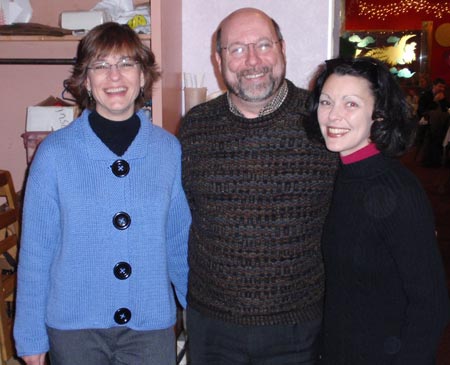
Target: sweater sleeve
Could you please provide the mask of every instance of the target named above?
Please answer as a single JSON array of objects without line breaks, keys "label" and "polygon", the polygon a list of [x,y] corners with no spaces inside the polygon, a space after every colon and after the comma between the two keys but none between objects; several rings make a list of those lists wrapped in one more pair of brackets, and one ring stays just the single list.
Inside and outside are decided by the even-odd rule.
[{"label": "sweater sleeve", "polygon": [[397,266],[398,271],[407,300],[406,318],[402,331],[399,346],[394,345],[392,351],[398,347],[398,352],[393,363],[400,365],[406,364],[415,365],[431,364],[435,356],[440,337],[449,317],[449,303],[443,266],[436,241],[433,214],[427,198],[423,190],[416,186],[408,186],[398,194],[398,204],[395,213],[391,215],[386,225],[383,234],[389,250]]},{"label": "sweater sleeve", "polygon": [[167,236],[167,245],[169,273],[171,281],[174,286],[177,297],[181,305],[185,308],[186,304],[188,270],[187,255],[187,248],[190,224],[191,224],[191,216],[190,211],[185,194],[182,187],[181,178],[181,159],[179,153],[176,167],[177,171],[172,191],[172,197],[168,215]]},{"label": "sweater sleeve", "polygon": [[23,225],[19,257],[16,308],[14,335],[17,352],[19,356],[43,353],[47,352],[49,348],[45,322],[47,302],[50,284],[50,269],[57,247],[60,235],[60,213],[57,201],[56,177],[52,168],[50,154],[45,151],[44,141],[34,159],[26,185],[23,216]]}]

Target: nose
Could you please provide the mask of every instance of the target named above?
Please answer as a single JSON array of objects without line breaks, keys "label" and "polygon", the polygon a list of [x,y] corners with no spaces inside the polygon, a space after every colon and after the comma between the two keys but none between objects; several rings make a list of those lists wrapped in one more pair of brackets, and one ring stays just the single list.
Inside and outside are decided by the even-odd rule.
[{"label": "nose", "polygon": [[330,120],[337,120],[341,118],[341,112],[338,106],[336,105],[331,105],[329,110],[329,114],[328,115]]},{"label": "nose", "polygon": [[252,43],[247,44],[246,64],[252,66],[256,65],[256,64],[260,63],[261,59],[260,59],[255,47],[255,45],[256,44]]},{"label": "nose", "polygon": [[121,77],[121,73],[117,65],[116,64],[112,64],[110,69],[109,70],[108,74],[109,78],[114,79],[120,78]]}]

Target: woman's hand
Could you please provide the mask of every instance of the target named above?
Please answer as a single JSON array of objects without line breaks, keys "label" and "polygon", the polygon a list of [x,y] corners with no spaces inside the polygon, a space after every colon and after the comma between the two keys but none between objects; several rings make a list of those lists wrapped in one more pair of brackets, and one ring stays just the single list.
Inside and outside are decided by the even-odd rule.
[{"label": "woman's hand", "polygon": [[28,365],[46,365],[45,356],[46,358],[46,353],[42,353],[42,354],[31,355],[27,356],[23,356],[22,358],[25,362]]}]

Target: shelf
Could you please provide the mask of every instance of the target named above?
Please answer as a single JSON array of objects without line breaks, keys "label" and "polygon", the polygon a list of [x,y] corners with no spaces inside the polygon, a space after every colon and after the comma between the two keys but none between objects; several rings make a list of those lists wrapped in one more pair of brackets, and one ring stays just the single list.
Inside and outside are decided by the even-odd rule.
[{"label": "shelf", "polygon": [[[53,42],[51,41],[63,42],[67,41],[68,42],[81,40],[84,36],[65,35],[67,36],[53,36],[31,35],[0,35],[0,42],[18,42],[23,41],[30,42],[39,41],[39,42],[43,41],[48,42],[46,41]],[[139,37],[143,40],[151,40],[151,34],[140,34]]]},{"label": "shelf", "polygon": [[[69,45],[74,42],[79,42],[84,36],[69,35],[61,36],[26,35],[0,35],[0,46],[2,43],[6,47],[8,42],[15,42],[18,47],[22,47],[22,45],[19,46],[20,42],[28,42],[36,46],[40,42],[49,42],[55,44],[58,42]],[[57,57],[49,58],[45,56],[35,57],[20,57],[15,56],[9,57],[0,57],[0,65],[74,65],[75,59],[71,54],[71,57]],[[151,36],[148,34],[140,34],[139,37],[144,41],[151,41]]]}]

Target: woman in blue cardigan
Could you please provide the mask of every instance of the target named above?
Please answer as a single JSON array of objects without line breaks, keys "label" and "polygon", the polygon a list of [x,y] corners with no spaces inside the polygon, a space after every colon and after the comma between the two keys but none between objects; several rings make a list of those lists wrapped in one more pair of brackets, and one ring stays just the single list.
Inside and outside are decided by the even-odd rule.
[{"label": "woman in blue cardigan", "polygon": [[411,110],[399,85],[386,67],[374,58],[329,60],[319,75],[312,93],[312,126],[322,135],[328,149],[339,153],[341,161],[330,210],[324,227],[323,242],[326,282],[321,365],[433,365],[440,336],[449,318],[449,303],[444,271],[436,240],[433,213],[426,195],[416,178],[395,157],[407,148],[412,127]]},{"label": "woman in blue cardigan", "polygon": [[52,365],[146,364],[175,365],[175,344],[173,326],[176,319],[176,304],[174,292],[184,307],[187,288],[187,241],[191,218],[189,208],[182,188],[180,168],[181,150],[175,137],[154,125],[140,108],[151,95],[151,89],[159,74],[153,55],[142,43],[136,33],[126,25],[106,23],[91,30],[79,44],[76,62],[67,86],[84,110],[80,117],[68,126],[49,135],[41,144],[31,165],[25,191],[22,241],[19,258],[17,304],[14,333],[18,355],[29,365],[43,365],[47,351]]}]

